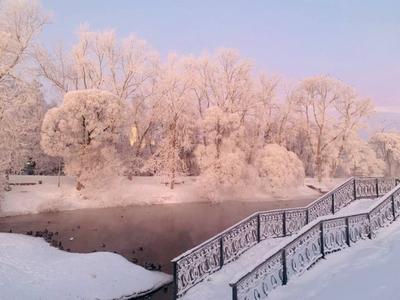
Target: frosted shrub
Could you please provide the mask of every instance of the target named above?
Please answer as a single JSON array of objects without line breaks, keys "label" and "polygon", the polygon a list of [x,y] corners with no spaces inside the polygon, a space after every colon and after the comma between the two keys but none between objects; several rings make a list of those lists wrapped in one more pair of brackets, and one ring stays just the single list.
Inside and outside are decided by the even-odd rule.
[{"label": "frosted shrub", "polygon": [[267,144],[264,148],[260,150],[256,159],[255,165],[258,171],[261,185],[267,190],[276,190],[285,189],[302,185],[304,180],[305,175],[303,163],[299,159],[296,154],[276,144]]}]

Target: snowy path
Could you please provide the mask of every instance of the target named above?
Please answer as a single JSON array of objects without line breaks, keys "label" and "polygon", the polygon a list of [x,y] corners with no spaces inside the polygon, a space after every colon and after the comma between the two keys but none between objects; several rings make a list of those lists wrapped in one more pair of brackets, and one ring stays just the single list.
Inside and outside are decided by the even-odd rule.
[{"label": "snowy path", "polygon": [[[188,300],[225,299],[231,299],[232,290],[228,284],[238,277],[239,274],[244,274],[245,270],[250,270],[252,266],[256,266],[271,255],[277,251],[290,239],[294,239],[295,235],[289,237],[270,239],[265,240],[250,249],[239,257],[239,259],[226,265],[219,271],[210,276],[203,282],[190,289],[181,299]],[[377,203],[377,199],[361,199],[351,203],[351,204],[339,211],[335,216],[343,216],[366,211]],[[312,298],[315,299],[325,299],[323,298]],[[329,219],[330,216],[324,217]],[[318,223],[318,220],[313,221]],[[298,299],[295,296],[293,299]]]},{"label": "snowy path", "polygon": [[153,272],[131,263],[119,255],[107,252],[101,252],[86,254],[68,253],[52,247],[42,239],[18,234],[0,233],[0,300],[45,299],[56,299],[60,300],[75,299],[83,299],[87,300],[96,299],[126,299],[148,293],[168,283],[172,280],[171,276],[160,272]]}]

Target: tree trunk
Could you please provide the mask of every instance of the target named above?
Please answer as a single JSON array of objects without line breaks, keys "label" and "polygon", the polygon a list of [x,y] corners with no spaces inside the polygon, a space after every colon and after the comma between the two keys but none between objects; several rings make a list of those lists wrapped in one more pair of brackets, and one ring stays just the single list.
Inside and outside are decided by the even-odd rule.
[{"label": "tree trunk", "polygon": [[58,164],[58,187],[60,187],[60,183],[61,169],[61,159],[59,159]]},{"label": "tree trunk", "polygon": [[318,137],[317,148],[316,160],[317,174],[318,182],[321,183],[322,181],[322,161],[321,144],[321,136]]}]

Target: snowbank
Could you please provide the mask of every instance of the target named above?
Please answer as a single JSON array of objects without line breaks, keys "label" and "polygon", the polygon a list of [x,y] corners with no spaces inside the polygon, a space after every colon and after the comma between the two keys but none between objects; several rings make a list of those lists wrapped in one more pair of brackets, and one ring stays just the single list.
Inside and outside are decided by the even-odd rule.
[{"label": "snowbank", "polygon": [[150,271],[129,262],[121,256],[113,253],[103,252],[84,254],[68,253],[52,247],[42,239],[18,234],[0,233],[0,299],[83,299],[87,300],[94,299],[127,299],[134,296],[142,295],[157,289],[172,280],[171,276],[163,273]]},{"label": "snowbank", "polygon": [[[111,181],[105,186],[94,189],[88,188],[82,191],[76,191],[74,178],[68,177],[61,177],[61,187],[57,187],[57,176],[11,176],[10,182],[18,182],[37,183],[33,185],[14,185],[11,191],[5,193],[4,199],[0,201],[0,216],[7,216],[36,213],[79,209],[151,204],[185,203],[192,202],[210,202],[203,197],[196,177],[185,177],[179,178],[174,190],[170,190],[165,184],[166,180],[162,177],[134,177],[132,182],[125,178],[119,177]],[[304,186],[288,190],[283,193],[275,194],[259,191],[254,191],[249,188],[243,190],[243,194],[237,194],[226,195],[226,201],[263,201],[276,200],[315,199],[319,197],[320,193]],[[37,184],[40,179],[43,184]]]}]

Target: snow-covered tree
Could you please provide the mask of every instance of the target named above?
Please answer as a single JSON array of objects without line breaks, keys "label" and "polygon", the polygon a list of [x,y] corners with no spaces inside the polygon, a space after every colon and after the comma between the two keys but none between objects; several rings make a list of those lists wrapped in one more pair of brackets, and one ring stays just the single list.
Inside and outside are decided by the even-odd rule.
[{"label": "snow-covered tree", "polygon": [[121,134],[125,127],[124,123],[125,105],[118,97],[108,92],[96,90],[85,90],[81,91],[73,91],[65,94],[63,103],[58,107],[53,108],[48,111],[43,122],[41,144],[44,151],[51,156],[62,157],[65,163],[66,173],[77,177],[78,189],[82,188],[84,184],[104,179],[122,172],[122,167],[117,151],[117,143]]},{"label": "snow-covered tree", "polygon": [[45,15],[37,1],[19,0],[2,0],[0,3],[0,81],[9,76],[13,77],[17,76],[16,72],[18,67],[26,57],[28,52],[32,46],[35,38],[49,18]]},{"label": "snow-covered tree", "polygon": [[[36,161],[39,159],[48,158],[43,152],[40,147],[40,131],[43,118],[48,106],[44,101],[43,96],[39,89],[39,85],[36,83],[28,84],[20,80],[8,78],[3,80],[0,85],[0,100],[1,104],[0,113],[0,172],[2,177],[6,174],[10,174],[21,173],[29,157]],[[47,167],[41,163],[40,168]],[[45,163],[51,163],[51,158]]]},{"label": "snow-covered tree", "polygon": [[156,94],[160,99],[161,105],[156,108],[157,116],[156,120],[159,126],[159,139],[155,145],[156,149],[154,154],[149,161],[148,166],[155,171],[155,173],[167,175],[170,188],[173,189],[175,184],[177,175],[187,173],[188,169],[187,162],[184,158],[186,153],[191,151],[193,147],[193,141],[194,125],[195,121],[194,116],[191,88],[193,79],[187,61],[177,59],[176,55],[171,55],[162,70],[156,86]]},{"label": "snow-covered tree", "polygon": [[392,132],[382,133],[377,133],[373,136],[371,138],[369,142],[370,144],[376,152],[378,158],[382,159],[386,165],[386,175],[391,176],[399,176],[400,172],[400,134]]},{"label": "snow-covered tree", "polygon": [[78,33],[78,41],[69,52],[60,46],[50,53],[43,48],[37,48],[35,54],[38,67],[38,74],[49,82],[62,95],[71,90],[97,89],[109,91],[124,101],[127,105],[127,130],[125,135],[121,137],[121,153],[126,166],[128,175],[138,174],[144,162],[151,154],[152,139],[151,135],[156,129],[157,109],[161,100],[156,91],[156,85],[161,74],[158,55],[143,39],[133,36],[118,40],[114,31],[90,31],[87,26],[82,26]]},{"label": "snow-covered tree", "polygon": [[344,146],[338,161],[335,161],[336,171],[335,176],[377,176],[377,177],[385,175],[386,169],[385,163],[382,159],[378,158],[376,153],[371,145],[357,137],[351,137]]},{"label": "snow-covered tree", "polygon": [[364,119],[371,112],[371,105],[369,100],[359,98],[354,90],[340,81],[326,76],[318,76],[305,79],[301,82],[296,91],[299,112],[303,117],[302,131],[307,139],[310,146],[312,161],[315,167],[313,175],[317,176],[320,182],[324,175],[329,176],[332,172],[330,161],[334,152],[337,160],[343,150],[347,137],[360,127]]},{"label": "snow-covered tree", "polygon": [[239,113],[234,113],[224,112],[219,106],[213,106],[206,111],[201,125],[207,137],[208,142],[207,145],[201,144],[196,148],[196,155],[201,172],[200,177],[200,182],[204,191],[208,197],[217,197],[217,194],[235,190],[239,191],[245,185],[253,182],[254,176],[253,170],[247,162],[245,153],[239,145],[244,132],[240,121],[241,117]]},{"label": "snow-covered tree", "polygon": [[[27,156],[27,144],[29,144],[28,123],[33,122],[30,126],[35,127],[37,119],[33,119],[38,115],[35,114],[36,110],[34,105],[39,103],[42,99],[39,95],[38,90],[34,83],[27,83],[24,78],[26,66],[23,64],[28,56],[28,53],[34,43],[35,38],[46,22],[47,18],[36,1],[14,0],[4,0],[0,2],[0,177],[4,179],[4,173],[17,170],[23,165],[23,161]],[[0,195],[3,190],[0,186]],[[39,104],[37,109],[41,109]],[[5,181],[2,179],[3,186]]]},{"label": "snow-covered tree", "polygon": [[297,187],[303,184],[305,175],[303,164],[296,154],[287,150],[283,147],[276,144],[266,144],[259,152],[255,161],[255,166],[257,169],[261,184],[266,191],[274,191],[296,187]]}]

